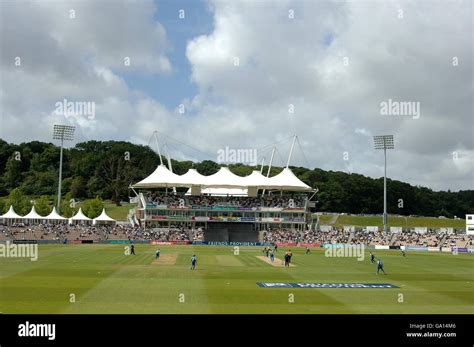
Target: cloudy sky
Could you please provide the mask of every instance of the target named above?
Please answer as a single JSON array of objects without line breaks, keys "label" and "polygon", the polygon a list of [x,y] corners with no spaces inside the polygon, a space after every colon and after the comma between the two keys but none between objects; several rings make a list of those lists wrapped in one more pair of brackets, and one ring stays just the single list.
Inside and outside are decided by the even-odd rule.
[{"label": "cloudy sky", "polygon": [[[140,0],[70,1],[1,1],[0,7],[0,138],[15,143],[36,140],[51,142],[52,124],[71,124],[77,127],[74,143],[90,140],[124,140],[147,145],[156,129],[161,148],[177,159],[216,160],[220,149],[253,149],[268,163],[273,142],[278,144],[274,165],[285,165],[293,133],[299,137],[291,164],[357,173],[377,177],[383,176],[383,152],[373,149],[372,135],[394,134],[396,148],[388,153],[388,173],[391,178],[440,190],[474,189],[473,48],[472,1],[291,1],[287,0],[233,1],[152,1]],[[72,114],[58,109],[58,103],[65,100],[75,107],[86,102],[93,108]],[[388,112],[382,108],[391,101]]]}]

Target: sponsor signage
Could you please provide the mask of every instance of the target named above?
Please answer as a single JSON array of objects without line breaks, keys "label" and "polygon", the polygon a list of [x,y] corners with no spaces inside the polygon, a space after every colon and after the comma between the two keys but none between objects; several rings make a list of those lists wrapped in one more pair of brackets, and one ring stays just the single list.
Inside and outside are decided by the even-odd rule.
[{"label": "sponsor signage", "polygon": [[457,251],[459,253],[468,253],[468,249],[466,248],[453,248],[453,252]]},{"label": "sponsor signage", "polygon": [[300,208],[284,208],[283,211],[286,212],[298,212],[303,213],[304,211],[304,209]]},{"label": "sponsor signage", "polygon": [[304,247],[321,247],[321,244],[319,243],[300,243],[299,246]]},{"label": "sponsor signage", "polygon": [[129,244],[132,243],[128,240],[108,240],[107,243],[110,244]]},{"label": "sponsor signage", "polygon": [[286,242],[284,243],[278,242],[275,244],[279,247],[296,247],[297,245],[297,243],[291,242]]},{"label": "sponsor signage", "polygon": [[402,227],[390,227],[390,232],[393,233],[401,233],[402,231]]},{"label": "sponsor signage", "polygon": [[323,244],[323,248],[343,248],[352,246],[353,245],[337,244]]},{"label": "sponsor signage", "polygon": [[210,217],[210,221],[218,221],[229,222],[240,221],[240,217],[223,217],[220,216],[216,217]]},{"label": "sponsor signage", "polygon": [[152,214],[151,219],[158,220],[166,220],[167,218],[167,216],[153,216]]},{"label": "sponsor signage", "polygon": [[234,211],[238,210],[238,208],[229,206],[213,206],[212,209],[218,211]]},{"label": "sponsor signage", "polygon": [[272,244],[271,243],[253,242],[223,242],[203,241],[193,241],[192,244],[195,245],[201,245],[222,246],[272,246]]},{"label": "sponsor signage", "polygon": [[415,227],[414,229],[415,233],[419,233],[423,234],[426,233],[428,228],[426,227]]},{"label": "sponsor signage", "polygon": [[408,250],[421,251],[428,251],[428,247],[414,246],[406,246],[407,251]]},{"label": "sponsor signage", "polygon": [[177,245],[187,245],[191,243],[190,241],[170,241],[172,244]]},{"label": "sponsor signage", "polygon": [[187,216],[169,216],[168,218],[171,220],[180,220],[185,219],[183,220],[188,220],[191,218]]},{"label": "sponsor signage", "polygon": [[447,228],[449,227],[442,227],[439,229],[439,233],[445,233],[449,235],[453,234],[454,230],[455,229],[451,227]]},{"label": "sponsor signage", "polygon": [[208,206],[200,206],[194,205],[193,204],[192,209],[205,210],[210,209],[210,207]]},{"label": "sponsor signage", "polygon": [[191,218],[194,220],[197,221],[209,221],[210,219],[209,217],[201,216],[196,216]]},{"label": "sponsor signage", "polygon": [[387,283],[277,283],[257,282],[257,286],[264,288],[302,288],[325,289],[335,289],[339,288],[360,289],[377,289],[396,288],[400,287]]},{"label": "sponsor signage", "polygon": [[35,243],[42,244],[57,244],[64,243],[64,241],[60,240],[33,240],[37,242]]},{"label": "sponsor signage", "polygon": [[36,244],[38,243],[37,240],[13,240],[13,244]]},{"label": "sponsor signage", "polygon": [[274,217],[276,218],[270,217],[263,217],[262,219],[261,217],[261,222],[270,222],[268,223],[277,222],[281,222],[285,220],[284,218],[280,218]]},{"label": "sponsor signage", "polygon": [[277,212],[282,211],[282,208],[274,207],[264,207],[260,208],[260,211],[263,212]]}]

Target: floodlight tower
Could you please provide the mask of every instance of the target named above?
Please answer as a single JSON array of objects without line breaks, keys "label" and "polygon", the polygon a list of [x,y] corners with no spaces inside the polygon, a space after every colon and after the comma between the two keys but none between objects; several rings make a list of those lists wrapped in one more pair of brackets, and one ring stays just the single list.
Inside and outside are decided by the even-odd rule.
[{"label": "floodlight tower", "polygon": [[384,232],[388,231],[387,208],[387,197],[386,174],[386,149],[394,149],[394,142],[393,135],[382,135],[378,136],[374,136],[374,145],[375,149],[384,149],[384,205],[383,220]]},{"label": "floodlight tower", "polygon": [[55,124],[53,130],[53,139],[61,140],[60,153],[59,179],[58,188],[58,193],[57,210],[60,214],[61,195],[62,173],[63,151],[63,145],[64,141],[72,141],[74,137],[75,126],[59,125]]}]

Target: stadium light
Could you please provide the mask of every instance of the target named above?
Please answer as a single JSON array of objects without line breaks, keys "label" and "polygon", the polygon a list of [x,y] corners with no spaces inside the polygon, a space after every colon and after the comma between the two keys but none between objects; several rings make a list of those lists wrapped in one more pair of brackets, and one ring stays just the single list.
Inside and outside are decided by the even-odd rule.
[{"label": "stadium light", "polygon": [[53,130],[53,139],[61,140],[60,153],[59,179],[58,188],[58,193],[57,210],[59,214],[60,212],[61,195],[62,173],[63,151],[63,141],[72,141],[74,137],[75,127],[66,125],[59,125],[55,124]]},{"label": "stadium light", "polygon": [[379,136],[374,136],[374,148],[379,150],[380,149],[384,149],[384,203],[383,222],[384,232],[388,232],[387,206],[387,198],[386,175],[386,149],[394,149],[394,140],[393,135],[381,135]]}]

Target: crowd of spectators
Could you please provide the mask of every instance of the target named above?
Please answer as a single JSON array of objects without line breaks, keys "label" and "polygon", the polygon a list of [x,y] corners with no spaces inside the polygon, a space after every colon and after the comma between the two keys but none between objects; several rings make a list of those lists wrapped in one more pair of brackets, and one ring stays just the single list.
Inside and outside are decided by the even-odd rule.
[{"label": "crowd of spectators", "polygon": [[146,196],[147,203],[157,205],[157,206],[162,205],[172,208],[191,206],[233,207],[238,207],[247,209],[267,207],[274,208],[303,208],[306,200],[302,197],[274,196],[270,195],[262,197],[222,197],[202,195],[196,196],[188,196],[168,194],[148,193]]},{"label": "crowd of spectators", "polygon": [[[92,225],[42,224],[31,226],[27,226],[20,224],[15,224],[11,226],[0,226],[0,241],[11,240],[48,240],[64,242],[66,241],[89,240],[99,241],[116,240],[172,241],[204,241],[205,235],[203,228],[192,228],[188,225],[182,224],[172,225],[168,228],[144,228],[127,224],[90,226]],[[328,231],[307,230],[303,231],[284,228],[269,228],[263,231],[263,242],[276,243],[307,243],[322,244],[329,243],[379,245],[438,247],[448,247],[469,248],[473,246],[474,236],[465,234],[450,234],[431,232],[424,233],[408,232],[392,233],[360,231],[345,231],[341,229],[333,228]]]},{"label": "crowd of spectators", "polygon": [[350,235],[350,232],[345,231],[342,229],[333,228],[329,231],[323,232],[322,231],[308,230],[304,232],[302,242],[307,243],[318,243],[322,244],[327,243],[347,243]]},{"label": "crowd of spectators", "polygon": [[460,234],[456,234],[452,234],[447,236],[442,245],[444,247],[448,247],[467,248],[472,248],[474,239],[473,235]]},{"label": "crowd of spectators", "polygon": [[398,246],[413,246],[432,247],[436,247],[441,241],[445,234],[438,234],[434,232],[421,233],[411,232],[403,232],[401,233],[396,233],[392,242],[393,245]]},{"label": "crowd of spectators", "polygon": [[384,233],[380,231],[368,231],[364,230],[366,231],[361,231],[355,232],[351,240],[351,244],[377,245],[389,245],[392,237],[392,233]]},{"label": "crowd of spectators", "polygon": [[276,243],[298,243],[301,239],[301,235],[299,231],[289,229],[281,228],[268,228],[268,230],[263,231],[263,242]]},{"label": "crowd of spectators", "polygon": [[448,235],[431,231],[424,233],[408,232],[394,233],[378,231],[345,231],[341,228],[331,228],[331,230],[325,231],[308,230],[302,231],[288,229],[274,228],[270,228],[263,232],[263,241],[274,243],[303,243],[324,244],[328,243],[349,244],[380,245],[435,247],[441,246],[450,247],[468,248],[473,245],[474,237],[466,234],[457,234]]},{"label": "crowd of spectators", "polygon": [[49,240],[65,242],[65,241],[90,240],[96,241],[117,240],[126,240],[171,241],[200,241],[204,240],[204,233],[201,227],[196,229],[186,227],[182,225],[173,225],[169,228],[149,228],[145,229],[137,226],[125,225],[121,224],[115,225],[108,225],[94,226],[77,224],[77,225],[58,224],[54,225],[46,224],[41,224],[33,226],[25,226],[21,224],[17,224],[10,226],[0,226],[0,241],[11,240]]}]

